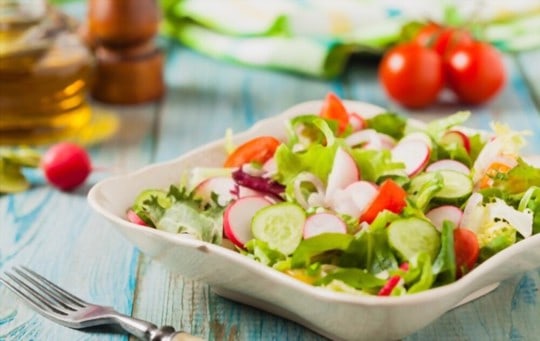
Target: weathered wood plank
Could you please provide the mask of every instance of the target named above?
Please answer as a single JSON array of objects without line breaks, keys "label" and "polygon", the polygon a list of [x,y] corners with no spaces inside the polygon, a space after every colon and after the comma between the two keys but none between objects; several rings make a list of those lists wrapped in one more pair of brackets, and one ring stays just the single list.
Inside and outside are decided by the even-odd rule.
[{"label": "weathered wood plank", "polygon": [[[86,200],[86,192],[95,181],[114,173],[133,170],[153,161],[154,152],[152,124],[155,120],[156,105],[149,105],[125,109],[97,105],[94,107],[113,112],[118,119],[120,128],[112,138],[90,150],[94,165],[104,167],[109,171],[96,172],[88,181],[86,185],[70,193],[61,192],[46,185],[39,173],[32,174],[33,188],[23,193],[0,197],[1,222],[0,227],[0,271],[8,269],[12,265],[18,264],[25,265],[56,281],[60,285],[88,300],[112,306],[124,313],[131,314],[138,256],[138,251],[90,209]],[[41,317],[22,304],[5,287],[0,286],[0,340],[119,340],[126,339],[125,335],[104,334],[75,331],[58,325]]]},{"label": "weathered wood plank", "polygon": [[521,53],[517,56],[521,73],[523,74],[527,82],[527,87],[522,90],[531,92],[536,105],[537,109],[540,110],[540,49],[536,49],[534,50]]}]

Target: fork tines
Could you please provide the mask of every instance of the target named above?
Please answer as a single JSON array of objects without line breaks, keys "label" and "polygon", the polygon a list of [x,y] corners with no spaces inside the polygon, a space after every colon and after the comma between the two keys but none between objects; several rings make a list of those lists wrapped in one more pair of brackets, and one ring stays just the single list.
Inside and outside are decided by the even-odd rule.
[{"label": "fork tines", "polygon": [[69,293],[35,272],[23,266],[16,266],[9,271],[5,271],[4,276],[0,276],[0,281],[21,298],[37,310],[47,314],[57,314],[66,316],[71,312],[75,311],[88,305],[88,303]]}]

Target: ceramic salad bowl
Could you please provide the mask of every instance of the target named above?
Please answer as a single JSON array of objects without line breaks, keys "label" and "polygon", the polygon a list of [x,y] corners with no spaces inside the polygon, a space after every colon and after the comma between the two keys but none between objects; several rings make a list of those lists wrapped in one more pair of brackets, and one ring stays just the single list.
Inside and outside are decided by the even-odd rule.
[{"label": "ceramic salad bowl", "polygon": [[[493,290],[501,280],[540,267],[540,235],[533,235],[496,254],[454,283],[415,294],[395,297],[362,296],[332,291],[319,287],[311,286],[255,261],[229,248],[194,239],[185,235],[175,234],[137,225],[126,220],[126,212],[140,192],[149,188],[166,188],[173,183],[177,183],[182,171],[197,166],[214,166],[221,165],[226,156],[222,139],[196,149],[172,161],[151,165],[129,174],[103,180],[95,185],[89,193],[88,198],[91,207],[110,222],[113,227],[145,254],[185,277],[207,282],[218,295],[256,307],[295,321],[329,338],[339,340],[351,340],[400,339],[424,327],[451,309]],[[272,135],[285,140],[286,135],[284,123],[288,118],[303,114],[317,112],[323,101],[312,101],[299,104],[274,117],[260,122],[247,131],[234,137],[233,142],[238,144],[258,135]],[[343,101],[349,110],[372,116],[384,111],[382,108],[361,102]]]}]

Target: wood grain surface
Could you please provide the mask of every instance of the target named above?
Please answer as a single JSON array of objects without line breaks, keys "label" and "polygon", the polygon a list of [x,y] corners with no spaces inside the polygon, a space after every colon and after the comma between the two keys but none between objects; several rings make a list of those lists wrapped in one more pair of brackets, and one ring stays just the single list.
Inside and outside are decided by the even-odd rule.
[{"label": "wood grain surface", "polygon": [[[93,162],[108,169],[94,174],[85,186],[72,193],[60,192],[46,185],[39,174],[29,174],[35,184],[28,192],[0,197],[0,272],[14,264],[25,264],[87,300],[112,306],[121,312],[151,321],[156,324],[167,324],[210,340],[324,340],[324,338],[295,323],[253,308],[219,297],[204,283],[184,279],[181,274],[172,273],[137,251],[88,206],[85,196],[91,185],[102,178],[136,169],[148,164],[174,158],[194,148],[224,135],[227,127],[238,133],[260,120],[277,114],[297,103],[321,98],[330,90],[343,97],[373,103],[422,120],[428,120],[464,109],[473,111],[471,126],[486,129],[492,120],[507,122],[515,129],[527,129],[535,132],[527,149],[527,153],[540,154],[540,50],[505,58],[509,79],[500,96],[485,106],[468,108],[450,103],[444,103],[423,111],[407,111],[388,101],[376,80],[376,61],[353,60],[342,78],[326,81],[294,75],[244,67],[212,59],[173,44],[168,44],[166,69],[167,95],[161,103],[130,107],[111,107],[96,103],[94,107],[111,111],[120,119],[120,129],[113,138],[91,148]],[[537,340],[540,333],[540,268],[502,282],[498,288],[489,294],[449,312],[422,330],[410,336],[405,340]],[[127,340],[128,336],[106,330],[76,331],[59,326],[34,313],[0,285],[0,340]]]}]

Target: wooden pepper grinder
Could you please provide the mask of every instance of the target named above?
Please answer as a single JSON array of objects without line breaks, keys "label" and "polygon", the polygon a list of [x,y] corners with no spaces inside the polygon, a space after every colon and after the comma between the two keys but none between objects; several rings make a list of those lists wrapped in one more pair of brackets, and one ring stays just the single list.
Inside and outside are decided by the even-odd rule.
[{"label": "wooden pepper grinder", "polygon": [[134,104],[152,101],[161,98],[165,91],[163,76],[164,54],[155,44],[154,39],[158,31],[160,16],[157,0],[88,0],[88,30],[94,44],[96,63],[95,79],[91,91],[93,97],[103,102],[118,104]]}]

